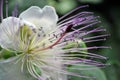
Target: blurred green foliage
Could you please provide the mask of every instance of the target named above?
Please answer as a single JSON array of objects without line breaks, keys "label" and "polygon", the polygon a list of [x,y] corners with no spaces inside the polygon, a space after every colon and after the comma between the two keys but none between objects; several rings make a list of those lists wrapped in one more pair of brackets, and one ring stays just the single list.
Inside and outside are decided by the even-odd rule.
[{"label": "blurred green foliage", "polygon": [[[75,0],[61,0],[57,1],[53,0],[48,0],[48,4],[54,6],[59,14],[63,14],[62,15],[66,13],[77,6],[77,5]],[[71,5],[73,6],[68,6]]]},{"label": "blurred green foliage", "polygon": [[78,0],[82,3],[88,3],[95,4],[99,4],[103,2],[103,0]]}]

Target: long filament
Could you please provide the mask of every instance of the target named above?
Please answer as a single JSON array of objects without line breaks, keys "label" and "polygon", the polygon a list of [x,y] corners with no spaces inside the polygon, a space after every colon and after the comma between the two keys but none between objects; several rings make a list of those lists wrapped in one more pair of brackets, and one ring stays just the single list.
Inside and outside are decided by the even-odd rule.
[{"label": "long filament", "polygon": [[3,19],[3,0],[1,0],[0,3],[0,16],[2,22]]}]

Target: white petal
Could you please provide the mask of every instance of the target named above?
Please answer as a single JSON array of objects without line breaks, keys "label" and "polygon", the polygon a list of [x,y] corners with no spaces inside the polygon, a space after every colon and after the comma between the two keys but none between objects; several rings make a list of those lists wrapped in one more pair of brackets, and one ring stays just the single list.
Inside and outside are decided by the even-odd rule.
[{"label": "white petal", "polygon": [[44,29],[44,31],[49,31],[55,28],[56,26],[57,20],[58,22],[58,17],[54,8],[50,6],[46,6],[42,9],[36,6],[33,6],[23,12],[21,13],[19,17],[36,25],[38,28],[43,27]]},{"label": "white petal", "polygon": [[[35,25],[32,24],[24,20],[19,19],[21,18],[12,17],[8,17],[8,18],[3,19],[2,23],[0,25],[0,46],[3,48],[12,50],[21,51],[27,50],[26,49],[27,47],[28,37],[26,36],[27,35],[21,32],[22,27],[26,27],[25,26],[29,29],[32,30],[30,29],[35,28]],[[21,34],[24,35],[24,39],[22,35],[22,39],[21,37]],[[29,34],[29,30],[27,30],[28,32]],[[26,44],[25,42],[26,40]]]},{"label": "white petal", "polygon": [[5,19],[4,19],[0,25],[0,45],[4,48],[8,48],[6,49],[15,47],[14,43],[17,41],[15,39],[16,35],[15,37],[17,30],[18,32],[18,30],[20,26],[19,27],[20,21],[18,18],[13,17],[9,17]]},{"label": "white petal", "polygon": [[20,61],[16,63],[17,57],[18,56],[11,58],[4,61],[1,61],[0,59],[0,80],[37,80],[29,74],[26,68],[24,68],[24,72],[25,73],[21,72],[21,69],[22,61]]}]

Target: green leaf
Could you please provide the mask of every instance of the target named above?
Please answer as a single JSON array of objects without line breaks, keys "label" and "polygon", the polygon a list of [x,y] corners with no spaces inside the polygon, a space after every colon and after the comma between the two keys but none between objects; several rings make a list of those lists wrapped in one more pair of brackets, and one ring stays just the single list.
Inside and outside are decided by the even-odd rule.
[{"label": "green leaf", "polygon": [[120,66],[117,67],[112,64],[112,65],[104,69],[105,72],[108,80],[118,80],[120,79],[116,76],[119,76],[119,73],[120,69],[119,68]]},{"label": "green leaf", "polygon": [[[69,42],[64,48],[64,49],[77,48],[87,48],[87,47],[84,41],[75,39],[75,41],[69,41]],[[81,52],[87,52],[87,50],[81,50]]]},{"label": "green leaf", "polygon": [[58,13],[63,14],[64,14],[76,7],[77,5],[75,0],[60,0],[60,2],[56,3],[56,6],[55,6],[58,12]]},{"label": "green leaf", "polygon": [[77,47],[82,48],[86,48],[86,44],[81,40],[74,39],[76,40],[74,41],[69,41],[69,43],[63,48],[68,49]]},{"label": "green leaf", "polygon": [[31,76],[28,72],[26,68],[26,70],[23,71],[25,72],[21,72],[21,63],[20,62],[16,63],[16,58],[14,57],[15,58],[11,58],[4,61],[0,61],[0,80],[37,80]]},{"label": "green leaf", "polygon": [[[83,75],[83,76],[90,77],[92,78],[89,78],[81,78],[73,76],[72,75],[70,80],[107,80],[105,73],[99,68],[94,66],[88,65],[87,67],[85,66],[73,66],[70,68],[76,68],[83,69],[87,69],[85,70],[79,70],[81,71],[77,70],[73,70],[69,68],[69,70],[73,72],[77,72]],[[88,69],[88,67],[90,68],[92,69]],[[91,77],[95,77],[93,78]],[[84,65],[85,65],[85,64],[84,63]]]},{"label": "green leaf", "polygon": [[2,49],[0,52],[0,58],[5,59],[7,59],[13,56],[15,56],[15,53],[5,49]]}]

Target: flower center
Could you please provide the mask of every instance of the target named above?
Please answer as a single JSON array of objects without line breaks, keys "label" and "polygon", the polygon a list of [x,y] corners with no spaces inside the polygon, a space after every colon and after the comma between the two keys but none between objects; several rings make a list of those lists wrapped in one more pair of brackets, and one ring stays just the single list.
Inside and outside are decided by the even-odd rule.
[{"label": "flower center", "polygon": [[73,26],[73,24],[68,24],[68,25],[65,31],[64,32],[54,43],[47,47],[40,49],[38,48],[33,51],[35,52],[48,49],[53,47],[53,46],[57,45],[57,42],[58,44],[61,40],[66,34],[67,33],[70,31]]},{"label": "flower center", "polygon": [[[22,46],[26,46],[24,50],[25,50],[26,53],[33,53],[44,50],[49,49],[53,47],[58,44],[61,40],[62,39],[63,39],[67,32],[68,33],[70,31],[73,26],[73,24],[68,24],[68,25],[65,30],[60,37],[57,38],[56,41],[55,41],[49,45],[45,47],[41,47],[43,46],[39,44],[46,43],[48,42],[46,41],[47,42],[44,41],[43,43],[42,38],[47,38],[44,36],[38,36],[40,30],[38,29],[39,30],[35,29],[36,30],[32,29],[29,25],[23,24],[25,25],[21,26],[20,31],[20,38],[21,42],[25,45]],[[39,34],[41,35],[45,34],[43,33]],[[35,41],[35,45],[34,43]],[[38,49],[37,47],[38,45]]]},{"label": "flower center", "polygon": [[[24,24],[24,25],[20,27],[19,33],[21,44],[23,44],[23,48],[25,48],[23,50],[28,53],[30,53],[30,45],[32,40],[32,36],[31,36],[33,33],[31,28],[30,30],[30,27],[28,25]],[[31,39],[30,40],[30,38],[31,38]]]}]

